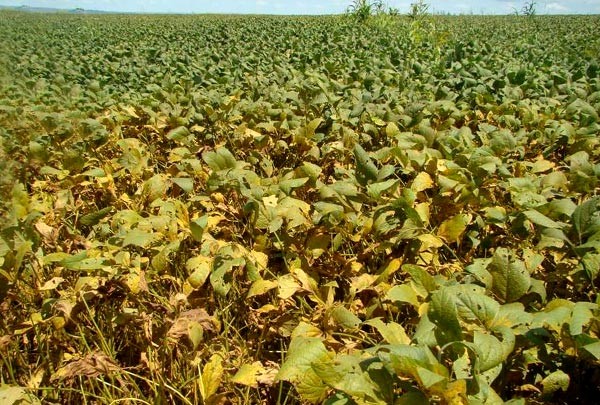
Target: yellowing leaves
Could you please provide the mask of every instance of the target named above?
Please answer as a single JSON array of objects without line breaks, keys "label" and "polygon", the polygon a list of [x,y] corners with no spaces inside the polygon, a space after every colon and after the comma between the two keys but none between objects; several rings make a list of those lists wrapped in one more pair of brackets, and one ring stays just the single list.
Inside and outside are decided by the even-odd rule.
[{"label": "yellowing leaves", "polygon": [[434,184],[433,180],[430,175],[426,172],[420,172],[413,181],[411,185],[411,190],[416,192],[420,192],[432,188]]},{"label": "yellowing leaves", "polygon": [[437,231],[437,235],[448,243],[460,243],[462,236],[466,230],[472,219],[472,214],[458,214],[451,218],[444,221],[440,226]]},{"label": "yellowing leaves", "polygon": [[260,385],[264,385],[268,386],[273,385],[279,368],[271,366],[272,367],[265,367],[261,362],[257,361],[250,364],[243,364],[231,379],[233,383],[256,388]]},{"label": "yellowing leaves", "polygon": [[209,402],[211,399],[217,392],[221,384],[224,374],[223,359],[220,354],[213,354],[209,360],[204,366],[201,371],[197,382],[201,396],[205,402]]}]

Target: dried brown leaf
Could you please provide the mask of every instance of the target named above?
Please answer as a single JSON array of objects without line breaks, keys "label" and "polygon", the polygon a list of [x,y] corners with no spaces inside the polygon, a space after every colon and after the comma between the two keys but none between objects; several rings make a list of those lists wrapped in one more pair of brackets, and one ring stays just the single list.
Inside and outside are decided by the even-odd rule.
[{"label": "dried brown leaf", "polygon": [[167,333],[167,337],[175,339],[180,339],[188,336],[191,324],[196,323],[200,324],[204,330],[216,332],[216,328],[214,318],[209,315],[204,309],[194,309],[182,312],[172,325]]},{"label": "dried brown leaf", "polygon": [[120,370],[121,369],[117,363],[107,355],[101,352],[91,352],[84,357],[73,361],[62,367],[51,377],[51,381],[54,381],[62,379],[71,379],[77,376],[96,377],[100,375],[109,375]]}]

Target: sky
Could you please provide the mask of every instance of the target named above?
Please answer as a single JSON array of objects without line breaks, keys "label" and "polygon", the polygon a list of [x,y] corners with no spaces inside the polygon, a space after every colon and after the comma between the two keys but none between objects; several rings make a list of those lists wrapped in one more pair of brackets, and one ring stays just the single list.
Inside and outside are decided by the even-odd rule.
[{"label": "sky", "polygon": [[[347,0],[225,0],[45,0],[0,0],[0,6],[15,6],[26,5],[32,7],[46,7],[70,9],[81,7],[85,9],[124,12],[166,13],[209,13],[274,14],[332,14],[343,13],[352,1]],[[427,2],[431,6],[430,10],[436,12],[449,12],[455,14],[512,14],[515,9],[520,10],[525,3],[525,0],[433,0]],[[541,0],[536,2],[538,14],[600,14],[600,0]],[[407,13],[413,0],[390,0],[385,3],[403,13]]]}]

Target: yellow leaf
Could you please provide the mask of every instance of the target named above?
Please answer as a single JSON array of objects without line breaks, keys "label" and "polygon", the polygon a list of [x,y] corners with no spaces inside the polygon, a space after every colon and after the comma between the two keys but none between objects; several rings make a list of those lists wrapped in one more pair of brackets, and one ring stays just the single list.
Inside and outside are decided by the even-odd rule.
[{"label": "yellow leaf", "polygon": [[273,208],[277,206],[278,200],[277,196],[273,195],[267,197],[263,197],[262,201],[266,208],[267,207],[273,207]]},{"label": "yellow leaf", "polygon": [[205,282],[211,272],[212,260],[211,258],[203,256],[197,256],[189,259],[186,263],[186,268],[190,274],[187,280],[194,289],[200,288]]},{"label": "yellow leaf", "polygon": [[471,214],[459,214],[443,222],[440,226],[436,234],[443,239],[448,243],[459,243],[461,238],[472,218]]},{"label": "yellow leaf", "polygon": [[65,279],[61,277],[54,277],[46,282],[43,286],[38,288],[38,290],[43,291],[53,290],[57,288],[61,283],[65,281]]},{"label": "yellow leaf", "polygon": [[214,354],[203,368],[198,381],[201,395],[204,401],[206,401],[217,392],[222,380],[224,369],[222,364],[223,360],[219,354]]},{"label": "yellow leaf", "polygon": [[291,297],[298,291],[302,288],[299,283],[295,280],[293,276],[288,274],[283,276],[279,277],[278,282],[279,292],[278,296],[282,299],[286,299]]},{"label": "yellow leaf", "polygon": [[257,251],[255,250],[251,250],[248,255],[256,264],[259,270],[260,271],[264,270],[267,268],[268,262],[268,255],[262,252]]},{"label": "yellow leaf", "polygon": [[279,286],[279,283],[275,281],[259,279],[252,284],[247,295],[247,298],[250,298],[254,296],[262,295],[271,290]]},{"label": "yellow leaf", "polygon": [[420,218],[424,225],[429,225],[430,221],[430,203],[426,202],[427,203],[421,203],[416,205],[415,208]]},{"label": "yellow leaf", "polygon": [[461,379],[447,384],[444,390],[440,391],[445,401],[449,405],[465,405],[468,403],[467,398],[467,388],[465,380]]},{"label": "yellow leaf", "polygon": [[414,192],[419,192],[432,188],[434,183],[431,177],[428,173],[424,172],[420,172],[416,177],[411,185],[411,190],[416,191]]},{"label": "yellow leaf", "polygon": [[402,263],[402,259],[395,258],[390,261],[384,268],[380,270],[379,275],[376,281],[374,282],[377,284],[381,282],[385,281],[392,275],[400,269]]},{"label": "yellow leaf", "polygon": [[246,364],[242,365],[235,375],[233,376],[231,380],[233,383],[248,386],[255,388],[259,385],[257,380],[258,376],[264,372],[264,368],[263,368],[261,363],[257,361],[251,364]]},{"label": "yellow leaf", "polygon": [[431,248],[438,248],[442,246],[443,246],[444,242],[443,240],[436,236],[431,234],[422,234],[417,237],[422,243],[421,249],[419,250],[424,251],[428,250]]},{"label": "yellow leaf", "polygon": [[552,162],[541,158],[539,160],[535,161],[532,165],[532,172],[535,173],[541,173],[546,172],[553,169],[556,165]]}]

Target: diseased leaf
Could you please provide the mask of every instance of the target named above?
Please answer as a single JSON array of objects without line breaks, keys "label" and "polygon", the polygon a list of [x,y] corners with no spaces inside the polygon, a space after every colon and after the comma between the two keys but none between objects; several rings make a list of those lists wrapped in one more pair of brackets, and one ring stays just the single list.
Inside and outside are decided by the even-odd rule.
[{"label": "diseased leaf", "polygon": [[52,375],[51,380],[54,381],[64,379],[74,379],[82,376],[95,377],[102,375],[111,375],[121,370],[118,364],[106,354],[101,352],[91,352],[81,358],[72,361],[66,365],[60,368]]},{"label": "diseased leaf", "polygon": [[201,287],[205,282],[210,274],[211,270],[211,259],[203,256],[196,256],[198,257],[193,257],[187,260],[186,264],[186,268],[190,274],[188,280],[191,286],[196,289]]}]

